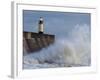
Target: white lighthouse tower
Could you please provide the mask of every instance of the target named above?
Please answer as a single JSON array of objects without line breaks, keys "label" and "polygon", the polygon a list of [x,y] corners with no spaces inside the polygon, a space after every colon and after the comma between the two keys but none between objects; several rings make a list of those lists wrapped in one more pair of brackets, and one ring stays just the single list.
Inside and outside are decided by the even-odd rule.
[{"label": "white lighthouse tower", "polygon": [[43,34],[44,28],[44,22],[42,17],[40,17],[39,21],[38,25],[39,23],[39,30],[38,28],[39,32],[38,30],[39,34]]}]

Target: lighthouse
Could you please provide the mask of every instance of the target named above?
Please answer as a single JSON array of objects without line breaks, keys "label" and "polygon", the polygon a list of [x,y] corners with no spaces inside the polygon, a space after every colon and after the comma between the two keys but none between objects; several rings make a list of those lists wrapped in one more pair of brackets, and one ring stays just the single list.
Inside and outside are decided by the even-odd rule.
[{"label": "lighthouse", "polygon": [[55,42],[55,35],[51,34],[48,34],[44,33],[44,21],[42,17],[40,17],[40,19],[38,21],[38,27],[37,25],[38,29],[38,32],[30,32],[24,31],[23,34],[23,42],[24,46],[23,44],[24,51],[24,55],[27,51],[27,53],[31,53],[39,51],[43,49],[43,48],[47,48],[47,47]]},{"label": "lighthouse", "polygon": [[39,23],[39,30],[38,28],[39,32],[38,30],[39,34],[43,34],[44,28],[44,22],[42,17],[40,17],[39,21],[38,25]]}]

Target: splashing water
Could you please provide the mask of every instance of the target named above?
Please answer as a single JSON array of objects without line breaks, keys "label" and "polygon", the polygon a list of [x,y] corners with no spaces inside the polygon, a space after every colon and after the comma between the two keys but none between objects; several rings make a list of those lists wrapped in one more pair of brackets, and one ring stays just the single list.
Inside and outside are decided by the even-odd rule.
[{"label": "splashing water", "polygon": [[84,24],[85,25],[80,26],[82,25],[77,25],[67,34],[69,34],[67,38],[61,38],[56,40],[54,44],[49,46],[48,48],[44,48],[39,52],[34,53],[25,55],[24,58],[23,62],[25,70],[26,69],[42,68],[48,68],[59,67],[63,67],[78,66],[89,66],[91,63],[91,35],[90,28],[89,26]]}]

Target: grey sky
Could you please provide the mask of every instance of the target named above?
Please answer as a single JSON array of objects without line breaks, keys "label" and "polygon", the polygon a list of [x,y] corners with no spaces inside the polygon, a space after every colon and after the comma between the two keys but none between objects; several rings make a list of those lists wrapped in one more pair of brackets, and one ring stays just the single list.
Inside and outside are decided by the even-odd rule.
[{"label": "grey sky", "polygon": [[85,24],[91,26],[90,23],[91,25],[90,18],[90,14],[88,13],[80,13],[64,12],[60,12],[44,11],[35,11],[27,10],[23,10],[23,17],[24,31],[37,32],[38,32],[38,21],[40,17],[43,17],[44,19],[44,27],[45,25],[44,33],[47,33],[56,35],[56,37],[62,37],[67,36],[68,32],[74,28],[74,26],[78,24],[81,25]]}]

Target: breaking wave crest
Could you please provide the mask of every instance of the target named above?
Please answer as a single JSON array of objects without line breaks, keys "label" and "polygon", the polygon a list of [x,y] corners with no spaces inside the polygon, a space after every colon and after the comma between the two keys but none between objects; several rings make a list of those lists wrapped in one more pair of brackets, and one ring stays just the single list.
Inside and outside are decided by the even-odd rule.
[{"label": "breaking wave crest", "polygon": [[65,38],[60,38],[56,40],[54,44],[50,45],[48,48],[44,48],[40,51],[35,53],[25,55],[24,58],[23,62],[24,64],[24,68],[26,69],[33,68],[31,69],[38,68],[45,68],[60,67],[68,67],[72,66],[70,67],[79,66],[89,66],[91,63],[91,34],[90,27],[88,25],[84,24],[85,25],[76,25],[72,30],[68,32],[68,36]]}]

